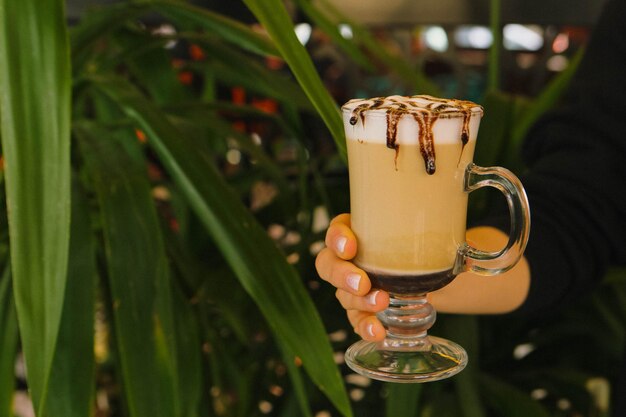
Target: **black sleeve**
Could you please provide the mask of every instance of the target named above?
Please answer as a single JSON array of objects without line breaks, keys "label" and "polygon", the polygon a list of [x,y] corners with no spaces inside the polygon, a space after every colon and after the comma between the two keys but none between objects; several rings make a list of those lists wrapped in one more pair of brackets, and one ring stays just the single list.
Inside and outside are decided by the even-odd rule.
[{"label": "black sleeve", "polygon": [[530,238],[526,254],[531,270],[531,286],[528,298],[518,311],[525,313],[534,313],[560,306],[592,288],[604,275],[609,266],[626,264],[626,23],[626,0],[608,2],[592,36],[583,60],[565,96],[561,107],[538,122],[529,133],[523,149],[523,157],[529,169],[522,179],[530,201],[532,221]]}]

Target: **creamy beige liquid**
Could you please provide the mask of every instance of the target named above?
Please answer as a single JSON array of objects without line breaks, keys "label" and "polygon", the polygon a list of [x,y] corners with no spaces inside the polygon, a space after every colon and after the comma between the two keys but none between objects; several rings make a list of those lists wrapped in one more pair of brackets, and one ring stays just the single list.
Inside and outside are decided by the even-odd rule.
[{"label": "creamy beige liquid", "polygon": [[351,100],[342,107],[344,124],[348,147],[352,224],[359,245],[355,263],[367,271],[374,286],[398,294],[423,294],[447,285],[459,271],[455,268],[460,248],[465,246],[467,194],[464,190],[465,169],[472,161],[477,133],[483,111],[481,107],[472,102],[418,95],[409,97],[395,96]]},{"label": "creamy beige liquid", "polygon": [[[419,146],[412,144],[401,144],[395,161],[396,152],[382,143],[374,143],[353,138],[348,138],[349,167],[351,198],[352,227],[358,239],[358,253],[355,262],[368,271],[389,275],[417,276],[449,270],[453,267],[458,249],[465,241],[467,194],[463,189],[463,180],[465,169],[472,160],[475,143],[475,135],[464,148],[461,141],[449,141],[439,144],[435,136],[436,172],[432,175],[427,174]],[[454,123],[453,119],[437,121],[443,123]]]}]

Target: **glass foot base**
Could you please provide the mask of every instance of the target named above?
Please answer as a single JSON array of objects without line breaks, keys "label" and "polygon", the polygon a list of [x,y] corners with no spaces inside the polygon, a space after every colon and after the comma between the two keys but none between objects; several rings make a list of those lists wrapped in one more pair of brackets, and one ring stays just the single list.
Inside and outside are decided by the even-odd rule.
[{"label": "glass foot base", "polygon": [[351,369],[360,374],[373,379],[390,382],[403,383],[417,383],[434,381],[451,377],[464,369],[467,363],[467,355],[464,349],[456,343],[437,337],[427,336],[430,343],[418,350],[409,350],[414,348],[394,348],[385,347],[385,342],[376,343],[363,341],[358,342],[349,347],[345,354],[345,361]]}]

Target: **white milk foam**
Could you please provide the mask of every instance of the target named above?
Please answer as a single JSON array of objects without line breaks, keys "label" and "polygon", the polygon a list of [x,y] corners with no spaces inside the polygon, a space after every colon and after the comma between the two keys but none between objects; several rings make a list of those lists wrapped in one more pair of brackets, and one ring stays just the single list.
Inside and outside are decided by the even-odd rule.
[{"label": "white milk foam", "polygon": [[[482,106],[466,101],[440,99],[423,95],[419,96],[390,96],[385,98],[359,99],[350,100],[342,107],[343,119],[347,139],[376,143],[385,144],[387,140],[387,112],[394,112],[401,113],[397,127],[396,144],[419,145],[419,125],[412,115],[428,113],[437,116],[437,120],[433,123],[432,129],[436,144],[458,144],[463,127],[464,109],[469,110],[470,114],[469,127],[469,141],[475,141],[477,135],[479,123],[483,113]],[[355,109],[358,114],[361,108],[362,115],[357,115],[356,124],[352,125],[351,120],[355,115]],[[374,105],[376,108],[367,108]]]}]

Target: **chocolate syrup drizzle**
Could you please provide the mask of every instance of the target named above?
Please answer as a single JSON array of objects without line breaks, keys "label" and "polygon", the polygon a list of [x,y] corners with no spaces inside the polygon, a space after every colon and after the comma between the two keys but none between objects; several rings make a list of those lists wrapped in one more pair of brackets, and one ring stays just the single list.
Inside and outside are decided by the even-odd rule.
[{"label": "chocolate syrup drizzle", "polygon": [[[400,118],[406,115],[411,115],[419,126],[418,140],[420,152],[423,158],[426,172],[430,175],[434,174],[436,170],[436,161],[433,131],[434,124],[440,118],[454,117],[460,114],[463,118],[462,131],[460,137],[462,147],[459,161],[470,136],[469,125],[473,109],[479,108],[482,113],[482,108],[473,102],[453,99],[441,99],[426,95],[418,95],[409,97],[397,97],[405,100],[399,100],[393,97],[377,97],[358,105],[352,110],[349,122],[353,126],[357,124],[359,119],[365,128],[365,112],[377,109],[385,109],[387,126],[386,137],[386,146],[396,152],[394,160],[397,169],[397,162],[400,146],[397,142],[397,126]],[[417,99],[430,102],[425,106],[410,99]],[[352,100],[352,102],[362,100]]]}]

